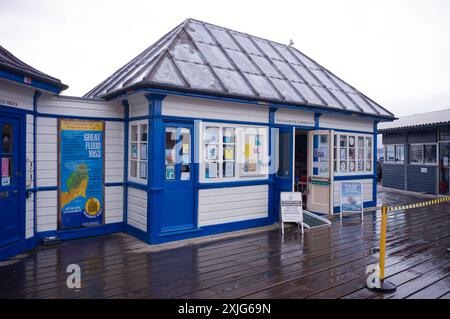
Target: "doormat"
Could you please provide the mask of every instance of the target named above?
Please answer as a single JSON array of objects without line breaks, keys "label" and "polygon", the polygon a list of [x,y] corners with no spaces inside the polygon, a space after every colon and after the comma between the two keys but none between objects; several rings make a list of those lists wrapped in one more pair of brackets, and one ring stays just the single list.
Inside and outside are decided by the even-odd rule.
[{"label": "doormat", "polygon": [[317,215],[311,212],[304,210],[303,211],[303,223],[305,227],[309,229],[321,227],[325,226],[329,226],[332,222],[323,217]]}]

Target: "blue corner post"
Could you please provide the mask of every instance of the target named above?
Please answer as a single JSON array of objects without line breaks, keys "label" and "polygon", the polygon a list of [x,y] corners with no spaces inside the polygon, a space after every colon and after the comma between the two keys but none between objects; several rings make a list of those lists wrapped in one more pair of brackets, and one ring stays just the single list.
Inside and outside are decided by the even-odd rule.
[{"label": "blue corner post", "polygon": [[374,121],[374,126],[373,151],[373,163],[372,163],[374,175],[373,173],[373,192],[372,199],[374,203],[375,206],[377,206],[377,174],[378,146],[378,121]]},{"label": "blue corner post", "polygon": [[149,175],[147,189],[148,196],[147,231],[150,235],[150,241],[155,242],[160,229],[160,218],[162,203],[162,194],[164,183],[164,169],[165,133],[164,122],[162,116],[162,103],[166,95],[156,94],[147,94],[146,97],[149,103],[148,122],[149,120],[149,135],[148,139],[149,145],[148,149],[149,169]]},{"label": "blue corner post", "polygon": [[128,179],[128,161],[129,139],[129,105],[128,100],[124,99],[122,102],[124,117],[124,161],[123,184],[123,221],[126,226],[128,219],[127,213],[128,209],[128,183],[127,185]]},{"label": "blue corner post", "polygon": [[[314,117],[314,121],[315,125],[314,124],[315,130],[318,130],[320,126],[319,120],[321,115],[323,115],[320,113],[315,113]],[[319,146],[319,137],[316,135],[314,135],[313,138],[313,150],[318,148]],[[313,175],[318,175],[318,167],[314,167],[314,164],[313,166]],[[318,161],[318,157],[314,154],[313,155],[313,163],[317,162]]]},{"label": "blue corner post", "polygon": [[33,215],[33,237],[36,238],[37,230],[37,172],[37,116],[38,110],[37,108],[38,104],[38,100],[42,93],[39,91],[35,91],[33,98]]},{"label": "blue corner post", "polygon": [[270,162],[269,169],[270,167],[269,176],[269,200],[268,204],[270,221],[273,223],[278,221],[278,216],[276,213],[274,201],[275,199],[275,172],[272,170],[276,156],[275,151],[275,146],[273,142],[275,138],[273,130],[275,123],[275,114],[278,108],[276,107],[270,107],[269,110],[269,156]]}]

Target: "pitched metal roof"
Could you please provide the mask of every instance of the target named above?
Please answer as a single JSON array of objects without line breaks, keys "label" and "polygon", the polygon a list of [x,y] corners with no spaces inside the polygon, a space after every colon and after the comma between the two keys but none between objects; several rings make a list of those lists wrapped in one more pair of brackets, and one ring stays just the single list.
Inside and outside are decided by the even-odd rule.
[{"label": "pitched metal roof", "polygon": [[293,47],[274,42],[193,19],[188,19],[182,23],[85,95],[87,97],[102,97],[107,98],[133,87],[161,87],[251,99],[324,107],[335,110],[341,110],[390,118],[394,115],[349,85]]},{"label": "pitched metal roof", "polygon": [[425,113],[411,115],[402,117],[392,122],[380,123],[378,127],[379,132],[384,132],[403,129],[421,127],[440,125],[450,124],[450,109],[445,109],[447,110],[442,110]]},{"label": "pitched metal roof", "polygon": [[58,79],[50,76],[28,65],[16,57],[3,47],[0,44],[0,69],[6,70],[15,73],[38,80],[47,84],[55,86],[61,90],[64,90],[68,88],[68,86],[64,84]]}]

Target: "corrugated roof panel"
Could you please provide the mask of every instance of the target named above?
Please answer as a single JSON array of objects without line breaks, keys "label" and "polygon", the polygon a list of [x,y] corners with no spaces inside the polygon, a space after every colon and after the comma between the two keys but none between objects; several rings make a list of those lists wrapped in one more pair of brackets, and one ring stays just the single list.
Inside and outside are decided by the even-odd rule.
[{"label": "corrugated roof panel", "polygon": [[304,67],[296,65],[293,65],[293,66],[296,70],[303,78],[308,84],[319,85],[321,85],[321,83],[320,83],[313,77],[308,69]]},{"label": "corrugated roof panel", "polygon": [[313,88],[320,96],[329,106],[342,109],[342,107],[338,101],[332,96],[330,94],[326,89],[320,86],[312,86]]},{"label": "corrugated roof panel", "polygon": [[178,38],[175,43],[169,51],[170,53],[174,58],[174,59],[179,60],[196,63],[203,63],[203,61],[199,55],[191,42],[191,41],[184,39]]},{"label": "corrugated roof panel", "polygon": [[450,122],[450,109],[444,109],[446,110],[441,110],[424,113],[416,114],[411,115],[402,117],[392,122],[384,122],[379,124],[378,127],[379,131],[390,130],[403,129],[415,127],[420,127],[436,125],[448,125]]},{"label": "corrugated roof panel", "polygon": [[252,42],[249,38],[248,36],[243,35],[233,32],[231,32],[231,33],[243,49],[248,53],[256,55],[261,55],[261,53],[258,49]]},{"label": "corrugated roof panel", "polygon": [[234,50],[240,50],[239,48],[229,34],[225,31],[209,25],[205,25],[208,29],[213,35],[217,41],[222,47]]},{"label": "corrugated roof panel", "polygon": [[301,64],[287,47],[279,45],[280,44],[273,44],[273,45],[280,53],[283,56],[285,60],[291,64],[301,65]]},{"label": "corrugated roof panel", "polygon": [[286,78],[292,81],[302,82],[303,80],[299,78],[299,77],[286,62],[279,61],[273,60],[273,62],[276,66],[283,74]]},{"label": "corrugated roof panel", "polygon": [[254,39],[255,42],[264,53],[266,55],[270,58],[273,59],[278,60],[282,60],[282,58],[272,47],[268,42],[261,39],[255,38]]},{"label": "corrugated roof panel", "polygon": [[309,68],[314,69],[322,69],[316,63],[308,58],[300,52],[294,48],[291,48],[290,52],[291,52],[299,59],[300,59],[303,64]]},{"label": "corrugated roof panel", "polygon": [[199,48],[200,52],[202,55],[207,61],[209,63],[213,66],[225,68],[233,69],[233,67],[225,55],[224,55],[219,47],[211,45],[199,43],[197,43],[197,47]]},{"label": "corrugated roof panel", "polygon": [[323,85],[329,88],[332,88],[338,90],[340,89],[333,83],[330,80],[325,74],[323,71],[314,69],[309,70],[316,76]]},{"label": "corrugated roof panel", "polygon": [[192,88],[202,89],[209,90],[215,90],[223,92],[222,88],[210,71],[207,66],[188,62],[176,61],[176,64],[179,69]]},{"label": "corrugated roof panel", "polygon": [[309,104],[318,105],[323,105],[323,103],[316,95],[311,89],[308,85],[302,83],[296,82],[291,82],[294,87],[298,90],[307,101]]},{"label": "corrugated roof panel", "polygon": [[325,71],[333,80],[334,81],[338,84],[340,88],[346,92],[351,93],[357,92],[351,86],[344,82],[334,75],[332,73]]},{"label": "corrugated roof panel", "polygon": [[286,80],[272,78],[271,80],[277,89],[283,96],[286,100],[294,102],[298,102],[302,103],[303,101],[301,98],[294,90],[289,84]]},{"label": "corrugated roof panel", "polygon": [[214,70],[222,82],[229,91],[236,94],[241,94],[250,96],[254,96],[254,94],[245,81],[238,72],[230,70],[218,68],[214,68]]},{"label": "corrugated roof panel", "polygon": [[279,99],[279,95],[277,93],[270,84],[263,76],[245,73],[244,75],[248,80],[253,87],[261,97],[271,98],[275,98]]},{"label": "corrugated roof panel", "polygon": [[361,109],[365,112],[369,113],[376,114],[376,113],[373,109],[366,101],[366,100],[361,97],[360,94],[354,93],[349,93],[349,95]]},{"label": "corrugated roof panel", "polygon": [[183,81],[178,74],[178,73],[170,59],[166,56],[154,70],[148,78],[149,81],[154,82],[158,82],[170,84],[180,86],[185,86]]},{"label": "corrugated roof panel", "polygon": [[204,27],[200,24],[195,22],[191,22],[186,28],[187,31],[194,41],[198,41],[210,44],[215,44],[215,42]]},{"label": "corrugated roof panel", "polygon": [[336,89],[329,89],[348,110],[355,111],[360,111],[360,109],[356,107],[352,101],[341,91]]},{"label": "corrugated roof panel", "polygon": [[282,78],[280,75],[265,57],[250,55],[251,58],[262,71],[266,76],[278,78]]},{"label": "corrugated roof panel", "polygon": [[245,54],[241,52],[232,50],[226,49],[226,51],[229,56],[241,71],[256,74],[260,74],[260,73]]}]

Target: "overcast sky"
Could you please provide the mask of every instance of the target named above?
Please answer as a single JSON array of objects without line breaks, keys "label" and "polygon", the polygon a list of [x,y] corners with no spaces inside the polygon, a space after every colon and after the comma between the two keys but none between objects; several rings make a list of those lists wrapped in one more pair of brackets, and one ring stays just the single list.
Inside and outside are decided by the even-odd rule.
[{"label": "overcast sky", "polygon": [[287,44],[293,39],[297,48],[398,116],[446,108],[450,108],[450,0],[368,0],[262,1],[226,0],[218,1],[174,0],[158,1],[122,0],[81,0],[71,1],[49,0],[0,0],[0,44],[25,62],[40,70],[58,78],[70,86],[65,95],[81,96],[185,19],[190,17]]}]

